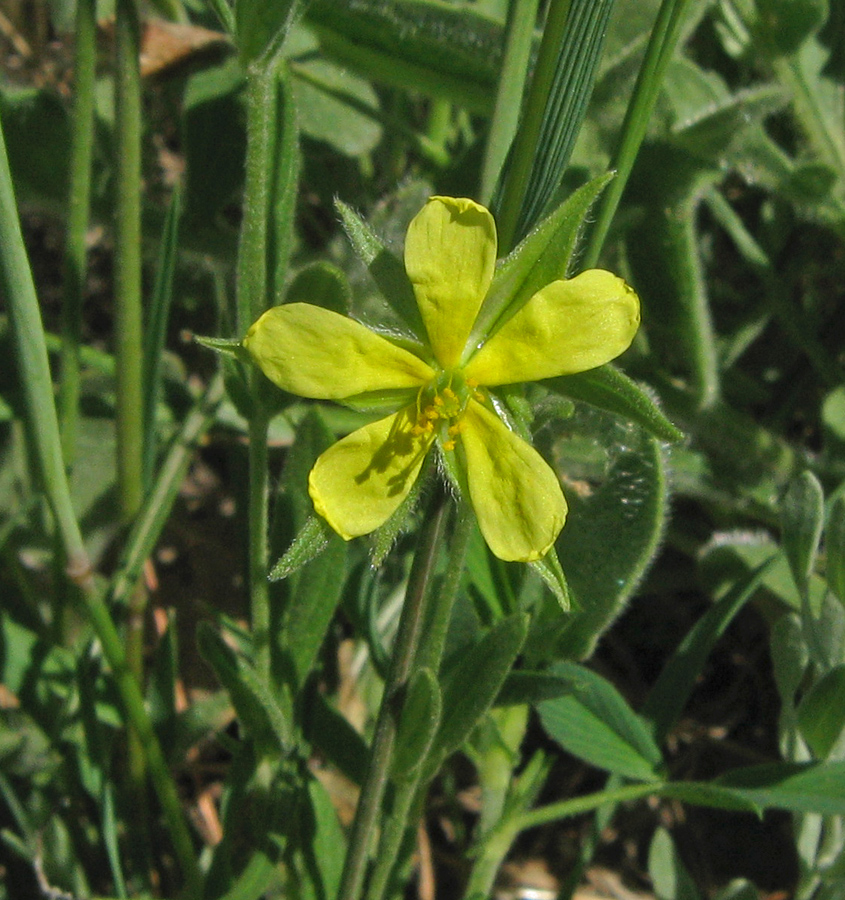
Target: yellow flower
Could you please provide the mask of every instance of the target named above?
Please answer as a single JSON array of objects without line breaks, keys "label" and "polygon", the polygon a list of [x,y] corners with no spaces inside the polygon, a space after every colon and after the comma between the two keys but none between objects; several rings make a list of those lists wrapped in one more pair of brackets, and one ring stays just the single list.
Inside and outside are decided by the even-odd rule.
[{"label": "yellow flower", "polygon": [[430,450],[437,444],[441,453],[454,455],[449,468],[457,472],[473,506],[482,533],[493,553],[503,560],[532,562],[546,555],[564,524],[567,507],[557,476],[534,448],[513,432],[498,415],[490,388],[584,371],[608,362],[627,349],[639,325],[639,301],[626,282],[604,270],[589,270],[572,279],[555,281],[535,293],[527,303],[486,340],[469,345],[471,331],[494,276],[497,246],[494,219],[485,208],[468,199],[433,197],[410,224],[405,243],[405,266],[428,337],[427,359],[352,319],[309,304],[293,303],[269,309],[250,329],[243,343],[267,377],[284,390],[307,398],[339,401],[394,396],[396,412],[348,435],[320,456],[309,475],[309,490],[316,510],[344,540],[369,533],[386,522],[410,491]]}]

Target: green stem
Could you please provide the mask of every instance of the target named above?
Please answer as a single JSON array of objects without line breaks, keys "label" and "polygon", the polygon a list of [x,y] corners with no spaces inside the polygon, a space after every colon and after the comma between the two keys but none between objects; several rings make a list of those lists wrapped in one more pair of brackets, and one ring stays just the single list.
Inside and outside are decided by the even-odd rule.
[{"label": "green stem", "polygon": [[536,148],[555,71],[559,52],[572,0],[551,0],[535,69],[528,95],[525,110],[514,144],[511,165],[508,171],[502,200],[497,211],[497,219],[499,239],[499,254],[504,255],[512,249],[524,196],[531,172]]},{"label": "green stem", "polygon": [[75,46],[75,89],[68,211],[64,268],[63,338],[61,363],[60,416],[65,461],[70,466],[75,458],[80,387],[80,359],[82,304],[86,275],[86,236],[89,214],[92,154],[94,129],[94,93],[96,54],[96,0],[78,0],[76,9]]},{"label": "green stem", "polygon": [[[140,24],[134,0],[117,0],[115,11],[116,70],[115,75],[115,115],[117,174],[115,236],[115,346],[117,371],[116,394],[117,466],[118,495],[121,523],[125,526],[131,523],[141,506],[143,498],[143,329],[141,291],[141,135]],[[147,805],[145,748],[142,736],[130,730],[127,752],[129,801],[134,809],[133,826],[136,838],[131,843],[138,867],[147,868],[149,840],[149,817]],[[143,684],[144,619],[147,603],[146,586],[139,580],[130,592],[126,631],[126,660],[138,684]]]},{"label": "green stem", "polygon": [[339,892],[339,900],[357,900],[362,888],[371,844],[377,826],[390,769],[397,729],[397,706],[414,662],[429,599],[434,570],[446,529],[451,503],[445,488],[438,483],[428,507],[411,571],[390,667],[380,708],[367,771],[353,824]]},{"label": "green stem", "polygon": [[506,818],[488,837],[475,864],[464,896],[470,900],[490,897],[496,876],[507,853],[519,833],[527,829],[591,811],[607,804],[639,799],[660,792],[661,784],[630,785],[555,803]]},{"label": "green stem", "polygon": [[506,27],[505,49],[502,70],[499,80],[495,105],[489,132],[482,171],[480,197],[482,203],[489,204],[512,141],[516,133],[536,22],[539,0],[511,0]]},{"label": "green stem", "polygon": [[73,508],[64,464],[44,333],[36,294],[20,229],[3,135],[0,128],[0,291],[7,301],[15,337],[17,362],[24,395],[30,434],[43,488],[53,511],[68,565],[66,574],[78,587],[89,619],[101,643],[104,655],[113,672],[127,720],[140,738],[146,751],[152,779],[171,833],[175,852],[192,897],[199,897],[201,881],[190,833],[183,815],[176,786],[167,767],[148,715],[138,683],[127,666],[123,645],[94,580],[90,562]]},{"label": "green stem", "polygon": [[[452,611],[461,583],[469,541],[475,524],[475,517],[469,504],[464,501],[459,508],[456,526],[449,542],[449,558],[446,570],[428,607],[429,613],[424,623],[423,635],[408,675],[422,668],[428,668],[435,673],[439,670]],[[385,893],[392,874],[403,861],[399,858],[414,803],[426,785],[421,783],[420,776],[425,768],[425,762],[421,760],[416,777],[408,778],[395,786],[392,810],[382,832],[368,894],[369,900],[380,900]]]},{"label": "green stem", "polygon": [[595,224],[591,230],[581,268],[586,269],[596,266],[604,242],[647,130],[648,124],[662,85],[662,81],[678,40],[681,26],[690,4],[690,0],[663,0],[649,40],[646,52],[622,126],[619,141],[612,165],[617,174],[602,196]]},{"label": "green stem", "polygon": [[115,296],[116,320],[118,479],[120,510],[123,523],[128,524],[139,509],[143,498],[142,467],[143,428],[143,332],[141,290],[141,87],[139,61],[140,47],[140,26],[134,0],[117,0],[115,29],[116,51],[116,136],[117,182],[115,249]]},{"label": "green stem", "polygon": [[[268,234],[273,173],[277,75],[273,64],[255,63],[249,67],[246,94],[247,116],[247,145],[244,214],[239,244],[237,270],[237,325],[240,334],[245,334],[249,326],[258,318],[268,305]],[[269,566],[268,531],[268,506],[269,500],[267,431],[269,420],[262,398],[265,378],[255,366],[248,372],[253,406],[249,426],[248,561],[251,621],[255,645],[256,668],[263,682],[269,686],[271,673],[270,642],[270,595],[267,574]]]}]

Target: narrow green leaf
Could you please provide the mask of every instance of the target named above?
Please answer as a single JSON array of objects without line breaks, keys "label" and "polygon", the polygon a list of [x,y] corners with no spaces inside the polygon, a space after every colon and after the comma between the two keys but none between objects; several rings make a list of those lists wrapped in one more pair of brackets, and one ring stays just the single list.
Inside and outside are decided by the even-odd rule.
[{"label": "narrow green leaf", "polygon": [[391,308],[411,330],[415,337],[424,341],[426,333],[411,285],[404,268],[404,264],[390,251],[365,221],[358,216],[352,208],[337,199],[335,205],[342,221],[343,226],[355,252],[368,269],[377,287]]},{"label": "narrow green leaf", "polygon": [[582,401],[637,423],[657,439],[671,443],[683,441],[684,435],[664,414],[648,388],[641,386],[612,365],[608,364],[582,373],[551,379],[543,383],[553,390],[571,398]]},{"label": "narrow green leaf", "polygon": [[802,735],[816,758],[823,760],[827,758],[833,748],[840,742],[845,728],[845,665],[839,665],[826,673],[816,682],[802,700],[798,710],[798,720]]},{"label": "narrow green leaf", "polygon": [[289,750],[291,743],[291,728],[276,700],[270,692],[269,687],[260,680],[257,673],[249,661],[230,647],[209,623],[201,622],[197,630],[197,640],[201,655],[212,668],[221,683],[228,692],[240,720],[253,737],[262,751],[276,756]]},{"label": "narrow green leaf", "polygon": [[839,497],[832,506],[825,536],[826,564],[826,576],[829,587],[841,602],[845,605],[845,498]]},{"label": "narrow green leaf", "polygon": [[439,729],[426,764],[427,773],[432,776],[444,759],[463,744],[481,717],[493,703],[524,642],[527,630],[527,618],[522,612],[506,618],[495,626],[476,644],[464,653],[459,661],[449,674],[443,690],[443,713]]},{"label": "narrow green leaf", "polygon": [[613,686],[595,672],[573,663],[559,662],[552,667],[551,674],[569,683],[569,694],[542,702],[537,709],[546,732],[567,751],[598,767],[626,777],[642,781],[658,780],[662,757],[646,723],[632,710]]},{"label": "narrow green leaf", "polygon": [[267,249],[271,296],[279,300],[283,295],[287,277],[289,262],[295,240],[294,226],[301,165],[299,142],[298,116],[290,79],[286,67],[281,66],[275,84],[275,127],[276,131],[272,165],[274,177],[271,186],[269,209],[268,245]]},{"label": "narrow green leaf", "polygon": [[808,470],[800,474],[789,484],[781,505],[782,542],[797,587],[803,598],[808,596],[810,574],[813,570],[823,527],[824,507],[823,490],[817,478]]},{"label": "narrow green leaf", "polygon": [[323,753],[328,761],[356,785],[362,785],[365,779],[369,755],[369,750],[363,738],[344,717],[331,706],[328,701],[315,685],[310,685],[306,690],[305,714],[303,726],[306,739]]},{"label": "narrow green leaf", "polygon": [[308,880],[312,882],[310,886],[315,898],[333,898],[337,896],[342,873],[346,836],[340,823],[333,798],[318,780],[310,779],[308,783],[311,816],[308,824],[311,828],[304,837],[302,851],[307,861],[305,868]]},{"label": "narrow green leaf", "polygon": [[[554,610],[557,621],[543,617],[532,626],[531,651],[549,658],[579,659],[588,656],[600,635],[622,610],[656,552],[662,538],[668,503],[668,488],[665,459],[660,445],[633,426],[616,428],[603,424],[596,432],[589,428],[590,416],[572,420],[573,430],[580,422],[585,425],[585,433],[598,437],[597,447],[609,447],[609,471],[600,475],[603,480],[590,496],[582,498],[572,491],[566,492],[570,508],[568,521],[555,545],[574,600],[580,608],[562,621],[558,610]],[[601,423],[605,414],[595,413]],[[564,472],[569,467],[564,454]],[[602,547],[602,553],[596,554],[595,547]],[[566,453],[566,446],[562,441],[561,450]]]},{"label": "narrow green leaf", "polygon": [[728,788],[738,796],[754,802],[761,808],[777,808],[802,813],[816,813],[824,815],[845,815],[845,762],[784,764],[769,764],[734,770],[719,778],[714,783],[716,787]]},{"label": "narrow green leaf", "polygon": [[344,587],[347,552],[347,544],[336,535],[332,535],[321,554],[320,559],[309,562],[299,570],[292,593],[282,619],[282,630],[279,636],[281,651],[290,667],[297,685],[301,687],[316,661]]},{"label": "narrow green leaf", "polygon": [[435,675],[429,668],[422,668],[414,672],[408,685],[398,725],[394,753],[391,766],[391,774],[396,779],[405,780],[414,776],[425,758],[437,733],[440,724],[442,704],[440,689]]},{"label": "narrow green leaf", "polygon": [[730,591],[700,618],[671,656],[651,690],[642,710],[642,715],[651,721],[655,738],[658,742],[662,742],[679,717],[691,694],[707,660],[716,643],[735,616],[755,593],[774,560],[774,556],[757,568]]},{"label": "narrow green leaf", "polygon": [[558,52],[554,74],[534,152],[531,172],[525,192],[516,230],[518,240],[532,229],[558,190],[577,136],[580,130],[594,82],[596,69],[601,58],[608,19],[615,0],[570,0],[563,40]]}]

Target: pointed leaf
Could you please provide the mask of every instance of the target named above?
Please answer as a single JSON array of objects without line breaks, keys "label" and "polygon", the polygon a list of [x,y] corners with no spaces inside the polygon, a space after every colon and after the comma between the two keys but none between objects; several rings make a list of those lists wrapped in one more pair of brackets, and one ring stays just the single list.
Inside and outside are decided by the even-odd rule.
[{"label": "pointed leaf", "polygon": [[798,709],[798,720],[802,735],[813,752],[814,756],[819,759],[826,759],[833,748],[839,743],[845,729],[845,665],[839,665],[829,671],[818,680],[804,697]]},{"label": "pointed leaf", "polygon": [[729,789],[738,796],[751,800],[762,808],[777,808],[802,813],[816,813],[826,815],[845,815],[845,762],[830,763],[770,764],[734,770],[714,781],[715,786]]},{"label": "pointed leaf", "polygon": [[432,775],[445,758],[464,743],[480,718],[490,708],[518,654],[525,639],[527,628],[527,617],[520,613],[511,616],[497,624],[476,644],[466,652],[448,676],[443,691],[443,717],[425,768]]},{"label": "pointed leaf", "polygon": [[551,379],[544,384],[565,396],[585,402],[639,424],[658,440],[675,443],[684,439],[683,433],[666,418],[648,389],[639,385],[610,363],[585,372]]},{"label": "pointed leaf", "polygon": [[843,605],[845,605],[845,498],[840,497],[833,503],[830,513],[825,539],[827,569],[826,573],[828,585]]},{"label": "pointed leaf", "polygon": [[654,737],[661,743],[682,712],[714,646],[735,616],[756,592],[773,561],[772,557],[739,583],[699,619],[665,665],[657,681],[651,690],[642,710],[642,715],[652,721]]},{"label": "pointed leaf", "polygon": [[801,595],[806,598],[808,592],[810,575],[814,566],[822,531],[824,508],[823,491],[818,479],[809,471],[805,471],[795,478],[788,487],[781,506],[782,541],[794,579]]},{"label": "pointed leaf", "polygon": [[612,173],[607,173],[592,180],[573,193],[533,230],[502,262],[496,271],[491,285],[473,328],[468,345],[473,348],[481,339],[491,335],[519,310],[538,291],[553,281],[565,278],[570,272],[571,259],[585,218],[590,208],[612,177]]},{"label": "pointed leaf", "polygon": [[599,675],[577,664],[562,662],[552,666],[551,674],[569,683],[570,691],[567,695],[541,703],[538,708],[544,728],[565,750],[594,765],[625,777],[643,781],[658,780],[662,759],[660,751],[650,734],[648,726],[629,706],[613,686]]},{"label": "pointed leaf", "polygon": [[401,260],[389,250],[375,232],[349,206],[336,199],[335,205],[353,249],[367,268],[381,294],[393,310],[419,340],[426,340],[426,330],[421,318],[412,286]]},{"label": "pointed leaf", "polygon": [[434,739],[440,724],[442,704],[440,689],[435,675],[429,668],[422,668],[414,672],[408,685],[398,725],[392,767],[392,777],[403,780],[413,777],[425,758]]}]

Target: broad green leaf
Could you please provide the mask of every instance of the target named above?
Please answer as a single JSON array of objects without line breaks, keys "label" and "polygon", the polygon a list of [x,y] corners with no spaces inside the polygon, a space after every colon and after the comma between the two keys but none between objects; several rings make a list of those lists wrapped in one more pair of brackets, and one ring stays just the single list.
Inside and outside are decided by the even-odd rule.
[{"label": "broad green leaf", "polygon": [[403,780],[413,777],[426,757],[440,725],[442,705],[441,692],[435,675],[429,668],[422,668],[414,672],[406,689],[397,730],[391,769],[392,777]]},{"label": "broad green leaf", "polygon": [[663,413],[649,390],[631,379],[610,363],[585,372],[548,380],[544,384],[553,390],[571,398],[582,401],[635,422],[659,440],[674,443],[683,440],[684,434]]},{"label": "broad green leaf", "polygon": [[565,750],[595,766],[626,777],[641,781],[658,780],[662,761],[661,753],[651,736],[648,726],[629,706],[613,686],[595,672],[573,663],[559,662],[552,667],[551,675],[569,683],[569,691],[566,695],[540,703],[538,710],[545,730]]},{"label": "broad green leaf", "polygon": [[479,642],[461,654],[461,658],[447,676],[443,688],[442,719],[425,767],[427,775],[432,775],[447,756],[459,748],[469,736],[476,724],[493,703],[524,642],[527,630],[527,617],[519,612],[503,620],[489,630]]},{"label": "broad green leaf", "polygon": [[802,735],[813,752],[814,756],[819,759],[826,759],[834,747],[840,743],[845,729],[845,665],[839,665],[827,672],[815,683],[802,700],[798,710],[798,720]]},{"label": "broad green leaf", "polygon": [[20,200],[46,202],[60,209],[67,199],[68,165],[71,141],[71,125],[66,106],[61,102],[58,92],[44,89],[12,87],[5,82],[0,91],[0,114],[3,124],[9,162],[16,194]]},{"label": "broad green leaf", "polygon": [[787,55],[795,52],[807,38],[817,30],[825,21],[828,10],[828,0],[757,0],[757,16],[756,27],[764,48],[774,53]]},{"label": "broad green leaf", "polygon": [[189,78],[186,84],[182,110],[181,137],[186,159],[186,171],[184,196],[186,217],[193,224],[208,225],[227,204],[235,198],[244,181],[244,162],[246,151],[245,113],[242,97],[244,74],[233,57],[222,65],[196,73]]},{"label": "broad green leaf", "polygon": [[805,471],[795,478],[788,487],[781,506],[782,543],[796,584],[801,595],[808,596],[810,576],[814,566],[822,531],[824,512],[823,490],[817,478],[809,471]]},{"label": "broad green leaf", "polygon": [[665,828],[660,827],[656,830],[649,847],[648,870],[656,896],[661,900],[700,900],[700,895],[691,876],[680,858],[671,835]]},{"label": "broad green leaf", "polygon": [[735,616],[758,589],[766,572],[774,560],[773,556],[735,586],[700,618],[671,656],[651,690],[642,710],[642,715],[652,722],[654,736],[658,742],[662,742],[681,714],[704,668],[705,663],[717,642]]},{"label": "broad green leaf", "polygon": [[[558,425],[561,435],[549,456],[557,459],[570,509],[567,522],[555,546],[577,611],[563,619],[556,604],[534,620],[526,653],[531,660],[578,659],[588,657],[600,635],[619,614],[648,566],[662,538],[668,499],[668,487],[663,452],[658,442],[644,434],[637,426],[627,425],[600,411],[580,406],[575,416]],[[590,491],[583,494],[566,483],[590,485]]]},{"label": "broad green leaf", "polygon": [[[359,157],[374,150],[382,138],[383,129],[376,117],[381,117],[379,97],[368,81],[325,59],[311,59],[292,62],[294,92],[302,132],[310,138],[324,142],[346,156]],[[369,116],[362,110],[372,110]]]}]

